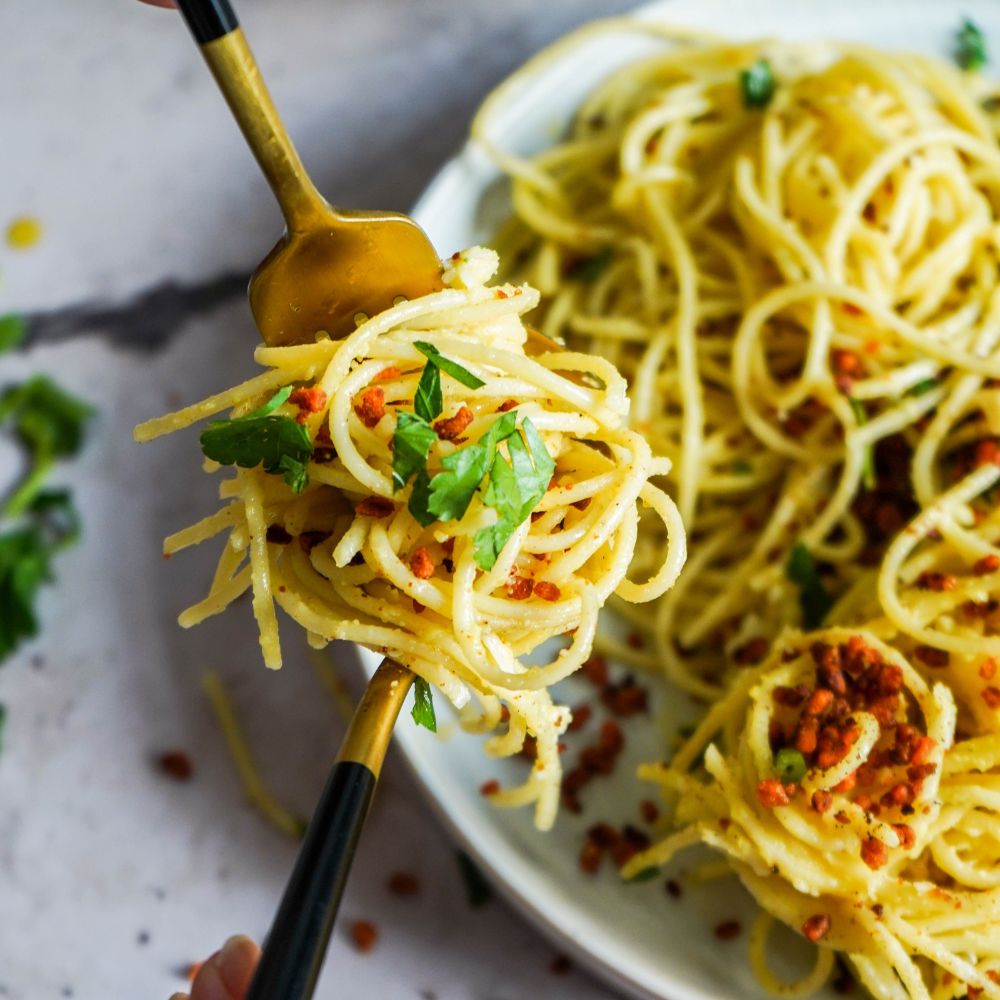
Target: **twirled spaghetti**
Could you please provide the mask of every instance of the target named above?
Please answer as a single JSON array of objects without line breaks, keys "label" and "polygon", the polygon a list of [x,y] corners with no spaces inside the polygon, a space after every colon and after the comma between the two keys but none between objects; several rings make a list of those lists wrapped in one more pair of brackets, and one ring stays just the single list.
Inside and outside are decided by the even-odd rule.
[{"label": "twirled spaghetti", "polygon": [[[528,734],[537,740],[537,761],[525,784],[495,794],[498,805],[535,804],[538,825],[551,824],[559,793],[558,739],[571,719],[567,707],[553,704],[547,688],[576,669],[589,655],[599,610],[613,591],[628,601],[649,601],[670,587],[684,559],[684,534],[674,504],[649,478],[670,468],[624,421],[628,406],[623,379],[608,362],[569,352],[525,353],[526,331],[519,317],[537,303],[537,294],[527,287],[485,285],[497,266],[495,253],[478,250],[455,255],[445,270],[446,290],[401,304],[364,322],[343,342],[320,338],[313,345],[257,348],[257,360],[269,370],[236,388],[138,428],[137,438],[144,441],[232,407],[237,419],[277,420],[311,456],[302,481],[267,472],[267,464],[242,469],[220,485],[224,508],[166,540],[167,555],[225,531],[227,538],[209,594],[180,617],[186,627],[221,611],[250,589],[265,661],[271,668],[281,665],[275,604],[303,627],[316,647],[337,639],[351,639],[398,661],[445,693],[468,728],[486,732],[509,720],[485,747],[497,757],[517,753]],[[419,481],[400,474],[404,425],[422,432],[424,491],[465,479],[467,508],[451,516],[414,516]],[[536,475],[543,465],[545,480],[530,504],[484,556],[479,547],[503,509],[496,495],[519,485],[500,476]],[[639,504],[660,522],[656,570],[642,583],[627,577],[640,523]],[[430,357],[440,366],[434,425],[418,419]],[[538,665],[527,658],[545,641],[565,634],[571,638],[551,661]],[[470,478],[470,455],[490,460],[488,482]],[[303,443],[289,417],[305,430]]]},{"label": "twirled spaghetti", "polygon": [[[763,983],[781,996],[803,995],[822,984],[833,963],[827,948],[843,951],[878,998],[1000,996],[1000,842],[994,832],[1000,798],[1000,688],[992,682],[1000,649],[1000,532],[992,490],[1000,472],[1000,159],[997,84],[929,57],[878,52],[858,45],[727,44],[676,34],[655,24],[620,21],[589,29],[561,46],[587,41],[595,31],[629,31],[663,43],[662,51],[622,67],[585,99],[562,142],[530,159],[513,155],[495,142],[494,110],[504,102],[504,88],[484,105],[472,133],[511,177],[514,215],[499,244],[512,278],[528,280],[546,296],[536,319],[546,333],[613,362],[629,380],[630,423],[674,463],[669,476],[690,536],[691,558],[652,623],[622,607],[637,629],[648,629],[656,656],[635,655],[636,664],[662,665],[669,681],[712,704],[701,726],[669,765],[644,769],[663,788],[677,831],[628,863],[632,875],[700,840],[723,852],[766,912],[751,937],[753,965]],[[798,984],[779,983],[764,959],[768,926],[775,916],[824,946],[814,973]]]}]

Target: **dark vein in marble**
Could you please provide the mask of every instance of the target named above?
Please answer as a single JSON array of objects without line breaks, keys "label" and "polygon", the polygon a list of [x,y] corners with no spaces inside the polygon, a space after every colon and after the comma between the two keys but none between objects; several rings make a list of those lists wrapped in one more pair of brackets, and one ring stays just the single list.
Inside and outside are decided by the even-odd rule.
[{"label": "dark vein in marble", "polygon": [[83,336],[97,336],[117,346],[140,352],[155,352],[168,343],[189,321],[245,294],[248,278],[246,274],[228,273],[198,284],[186,285],[170,280],[144,290],[122,303],[91,301],[55,310],[28,314],[25,346],[56,343]]}]

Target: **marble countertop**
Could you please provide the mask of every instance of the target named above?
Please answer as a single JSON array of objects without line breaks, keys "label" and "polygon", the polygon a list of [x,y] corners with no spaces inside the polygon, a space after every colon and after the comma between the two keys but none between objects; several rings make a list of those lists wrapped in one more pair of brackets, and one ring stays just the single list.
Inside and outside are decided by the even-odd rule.
[{"label": "marble countertop", "polygon": [[[296,850],[245,804],[197,679],[208,668],[224,675],[269,785],[292,810],[305,815],[317,796],[344,723],[314,677],[303,645],[286,629],[287,669],[275,675],[263,670],[246,604],[190,633],[176,628],[175,617],[207,584],[212,552],[161,560],[160,537],[214,509],[213,487],[200,477],[194,432],[141,448],[131,442],[131,427],[145,417],[229,384],[250,371],[253,330],[242,293],[247,273],[278,234],[278,214],[177,15],[124,0],[0,4],[0,230],[18,215],[37,216],[45,226],[42,241],[28,252],[0,246],[0,312],[23,309],[32,319],[26,348],[0,358],[0,384],[43,370],[100,408],[86,450],[55,479],[72,485],[84,513],[85,540],[57,562],[58,585],[43,592],[43,634],[0,668],[0,699],[9,712],[0,767],[0,997],[12,1000],[161,998],[185,986],[180,971],[237,931],[263,935]],[[540,46],[582,20],[624,9],[618,0],[356,2],[243,0],[239,12],[287,122],[322,190],[339,204],[405,209],[463,138],[471,113],[488,88]],[[576,970],[553,973],[554,950],[497,899],[470,910],[452,848],[396,759],[391,761],[362,846],[318,996],[514,1000],[537,993],[551,1000],[596,1000],[611,994]],[[192,781],[171,782],[152,764],[158,753],[179,746],[196,764]],[[380,929],[375,951],[359,954],[343,927],[362,918]],[[419,876],[421,893],[404,899],[387,891],[387,876],[398,869]],[[0,446],[5,482],[15,454]],[[350,649],[335,652],[352,675]]]}]

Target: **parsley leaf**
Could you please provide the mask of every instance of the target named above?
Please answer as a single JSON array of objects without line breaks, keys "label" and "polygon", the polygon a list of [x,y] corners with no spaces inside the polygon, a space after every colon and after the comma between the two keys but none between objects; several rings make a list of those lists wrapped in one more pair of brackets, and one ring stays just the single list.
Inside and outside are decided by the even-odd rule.
[{"label": "parsley leaf", "polygon": [[961,68],[968,71],[978,71],[984,66],[988,58],[985,39],[979,27],[970,19],[965,18],[957,36],[955,55],[956,61]]},{"label": "parsley leaf", "polygon": [[[874,490],[876,483],[876,474],[874,460],[874,451],[870,442],[865,448],[862,463],[862,483],[865,489]],[[868,415],[863,403],[857,399],[849,396],[849,402],[858,426],[862,426],[868,422]]]},{"label": "parsley leaf", "polygon": [[4,607],[0,619],[0,660],[6,657],[25,639],[34,637],[38,632],[38,621],[34,609],[38,591],[42,584],[52,580],[49,548],[40,532],[28,526],[0,535],[0,606]]},{"label": "parsley leaf", "polygon": [[439,368],[429,361],[424,367],[414,397],[414,409],[417,415],[425,421],[430,422],[434,420],[443,412],[443,401]]},{"label": "parsley leaf", "polygon": [[417,724],[423,726],[432,732],[437,732],[436,718],[431,688],[427,681],[420,677],[416,677],[414,683],[414,702],[412,710],[412,717]]},{"label": "parsley leaf", "polygon": [[516,411],[509,411],[497,419],[477,442],[464,446],[441,460],[445,469],[430,480],[427,510],[441,521],[457,520],[463,517],[477,488],[491,466],[498,444],[513,435],[516,425]]},{"label": "parsley leaf", "polygon": [[290,417],[273,415],[273,411],[287,399],[291,392],[290,385],[282,390],[265,405],[243,417],[211,422],[200,437],[201,448],[205,456],[224,465],[234,465],[244,468],[253,468],[262,464],[266,473],[282,475],[287,485],[296,493],[301,492],[308,483],[307,466],[314,449],[306,428]]},{"label": "parsley leaf", "polygon": [[434,428],[421,416],[407,412],[398,412],[397,423],[393,439],[393,490],[397,491],[405,486],[413,474],[426,470],[426,461],[431,445],[438,438]]},{"label": "parsley leaf", "polygon": [[504,546],[518,526],[525,520],[545,494],[555,468],[555,464],[537,430],[529,418],[524,418],[522,425],[523,438],[516,433],[508,439],[510,464],[498,451],[491,467],[489,483],[483,493],[483,503],[497,511],[499,518],[494,525],[478,530],[475,535],[475,556],[477,564],[484,569],[491,569]]},{"label": "parsley leaf", "polygon": [[614,258],[614,250],[610,247],[605,247],[596,254],[575,264],[567,274],[567,278],[587,284],[593,284],[603,274]]},{"label": "parsley leaf", "polygon": [[932,390],[938,386],[941,382],[936,378],[927,378],[915,384],[908,389],[904,395],[914,397],[920,396]]},{"label": "parsley leaf", "polygon": [[25,320],[22,316],[15,314],[0,315],[0,353],[15,348],[23,342],[27,331]]},{"label": "parsley leaf", "polygon": [[416,475],[408,504],[408,510],[412,515],[423,527],[427,527],[437,519],[436,515],[429,510],[430,490],[430,478],[425,468],[421,469]]},{"label": "parsley leaf", "polygon": [[743,103],[746,108],[764,108],[769,104],[773,97],[776,85],[771,66],[768,60],[761,58],[740,73],[740,84]]},{"label": "parsley leaf", "polygon": [[429,362],[455,379],[463,385],[471,389],[477,389],[483,386],[485,382],[456,362],[444,357],[432,344],[421,341],[415,341],[414,346],[429,359]]},{"label": "parsley leaf", "polygon": [[30,471],[8,500],[4,510],[5,516],[16,517],[27,511],[57,459],[75,455],[82,445],[85,423],[95,412],[90,405],[67,393],[46,376],[38,375],[21,384],[8,389],[0,398],[0,422],[10,421],[15,432],[31,455]]},{"label": "parsley leaf", "polygon": [[791,581],[799,586],[799,601],[806,629],[812,629],[820,626],[833,604],[833,600],[824,587],[817,570],[812,555],[803,543],[797,543],[791,552],[786,565],[786,574]]}]

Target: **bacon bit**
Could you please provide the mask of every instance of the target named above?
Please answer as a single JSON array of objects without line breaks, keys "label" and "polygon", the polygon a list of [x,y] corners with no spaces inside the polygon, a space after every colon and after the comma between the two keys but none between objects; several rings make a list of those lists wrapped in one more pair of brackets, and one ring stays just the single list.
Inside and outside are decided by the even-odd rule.
[{"label": "bacon bit", "polygon": [[998,662],[995,657],[989,657],[984,660],[980,666],[978,672],[979,676],[985,680],[990,680],[994,678],[997,672]]},{"label": "bacon bit", "polygon": [[737,920],[730,920],[721,923],[716,926],[714,930],[715,937],[722,941],[727,941],[732,940],[739,936],[742,930],[741,925]]},{"label": "bacon bit", "polygon": [[808,716],[817,716],[821,715],[828,710],[833,703],[834,699],[834,695],[831,690],[824,688],[817,688],[809,697],[803,709],[803,715]]},{"label": "bacon bit", "polygon": [[571,710],[572,717],[567,729],[568,732],[574,732],[583,728],[590,719],[592,714],[592,709],[587,705],[581,705]]},{"label": "bacon bit", "polygon": [[534,587],[534,583],[532,579],[519,576],[515,576],[505,584],[505,590],[508,597],[513,600],[527,600],[531,595]]},{"label": "bacon bit", "polygon": [[997,571],[1000,567],[1000,556],[993,554],[989,554],[977,560],[973,567],[973,572],[977,575],[986,575]]},{"label": "bacon bit", "polygon": [[894,824],[893,828],[900,840],[900,844],[902,848],[907,850],[913,847],[917,838],[914,831],[908,824]]},{"label": "bacon bit", "polygon": [[370,952],[375,946],[378,932],[376,927],[372,922],[361,920],[353,923],[350,928],[350,933],[355,946],[360,952],[365,953]]},{"label": "bacon bit", "polygon": [[581,667],[581,671],[588,681],[595,686],[601,688],[608,684],[608,668],[607,661],[601,655],[592,655],[589,659],[584,662]]},{"label": "bacon bit", "polygon": [[936,747],[937,743],[933,738],[924,735],[917,743],[913,751],[911,758],[911,762],[915,765],[921,766],[926,764],[930,755]]},{"label": "bacon bit", "polygon": [[810,648],[811,655],[816,665],[817,679],[821,686],[830,690],[836,695],[841,696],[845,695],[847,691],[846,682],[841,664],[840,647],[820,642],[814,642]]},{"label": "bacon bit", "polygon": [[798,707],[805,701],[809,694],[809,688],[804,684],[800,684],[793,688],[786,686],[777,686],[773,691],[772,695],[775,703],[787,707],[793,708]]},{"label": "bacon bit", "polygon": [[912,803],[914,796],[914,791],[913,786],[905,783],[897,783],[882,796],[881,803],[887,807],[898,806]]},{"label": "bacon bit", "polygon": [[995,686],[988,686],[982,690],[981,695],[982,698],[989,708],[995,710],[1000,708],[1000,689]]},{"label": "bacon bit", "polygon": [[326,406],[328,398],[326,393],[319,385],[309,387],[298,387],[289,395],[289,402],[300,410],[296,418],[299,423],[305,423],[308,414],[320,413]]},{"label": "bacon bit", "polygon": [[853,352],[845,350],[832,350],[832,361],[834,369],[838,374],[854,377],[860,377],[865,373],[859,357]]},{"label": "bacon bit", "polygon": [[644,821],[650,824],[655,823],[659,817],[659,809],[653,801],[647,799],[640,802],[640,813]]},{"label": "bacon bit", "polygon": [[795,748],[805,755],[815,753],[818,743],[819,721],[816,717],[802,717],[796,732],[794,744]]},{"label": "bacon bit", "polygon": [[385,395],[382,387],[374,386],[365,390],[354,407],[355,412],[367,428],[374,428],[385,414]]},{"label": "bacon bit", "polygon": [[193,763],[187,753],[179,750],[172,750],[161,753],[157,758],[157,765],[164,774],[177,781],[189,781],[194,773]]},{"label": "bacon bit", "polygon": [[435,563],[430,553],[426,547],[421,546],[413,552],[410,558],[410,568],[412,573],[419,579],[425,580],[430,578],[433,574],[435,570]]},{"label": "bacon bit", "polygon": [[862,842],[861,849],[861,856],[866,865],[872,869],[876,870],[884,866],[888,860],[888,850],[885,844],[881,841],[873,837],[868,837]]},{"label": "bacon bit", "polygon": [[460,436],[474,419],[473,412],[464,404],[452,417],[439,420],[433,425],[439,439],[453,441]]},{"label": "bacon bit", "polygon": [[485,797],[489,797],[497,794],[500,790],[500,782],[496,779],[490,779],[482,784],[480,787],[480,794]]},{"label": "bacon bit", "polygon": [[519,405],[519,401],[512,399],[508,399],[498,407],[496,412],[507,412],[513,409]]},{"label": "bacon bit", "polygon": [[928,667],[936,669],[947,667],[950,661],[950,657],[947,651],[938,649],[927,645],[918,645],[914,651],[914,656]]},{"label": "bacon bit", "polygon": [[801,928],[802,933],[810,942],[815,943],[822,939],[829,931],[831,924],[831,919],[829,914],[816,914],[809,917],[803,924]]},{"label": "bacon bit", "polygon": [[750,640],[736,649],[733,654],[734,662],[741,665],[755,664],[763,660],[769,651],[770,647],[769,641],[763,637],[757,637]]},{"label": "bacon bit", "polygon": [[357,514],[374,518],[381,519],[389,516],[395,512],[395,504],[387,498],[379,496],[370,496],[362,500],[355,508]]},{"label": "bacon bit", "polygon": [[646,689],[636,684],[633,678],[629,676],[623,679],[618,685],[606,684],[601,691],[601,700],[616,717],[630,717],[648,710],[648,693]]},{"label": "bacon bit", "polygon": [[864,310],[860,307],[850,302],[842,302],[841,307],[842,311],[850,315],[857,316],[864,315]]},{"label": "bacon bit", "polygon": [[537,581],[534,585],[533,591],[536,596],[546,601],[554,602],[560,599],[561,592],[558,586],[548,581]]},{"label": "bacon bit", "polygon": [[776,778],[769,778],[759,782],[756,790],[758,799],[765,808],[773,808],[789,804],[790,799],[782,783]]},{"label": "bacon bit", "polygon": [[987,465],[1000,465],[1000,442],[994,439],[984,439],[977,444],[974,455],[973,464],[973,468],[978,468]]},{"label": "bacon bit", "polygon": [[851,791],[856,787],[858,780],[857,771],[849,773],[841,782],[834,786],[834,791],[844,794]]},{"label": "bacon bit", "polygon": [[377,382],[388,381],[396,378],[401,375],[401,370],[396,366],[390,365],[377,374],[373,380],[373,382]]},{"label": "bacon bit", "polygon": [[867,813],[871,813],[873,810],[873,800],[871,796],[866,794],[860,794],[856,796],[854,801],[857,806]]},{"label": "bacon bit", "polygon": [[665,883],[665,890],[670,897],[676,899],[681,898],[683,891],[682,886],[675,879],[668,879]]},{"label": "bacon bit", "polygon": [[924,571],[917,577],[916,584],[919,589],[938,591],[953,591],[957,585],[957,579],[954,575],[937,572],[928,571]]},{"label": "bacon bit", "polygon": [[833,796],[829,791],[820,789],[815,791],[811,798],[811,806],[818,814],[825,814],[832,807],[833,801]]},{"label": "bacon bit", "polygon": [[845,825],[850,822],[850,817],[848,813],[843,810],[839,810],[835,815],[835,820],[839,823]]},{"label": "bacon bit", "polygon": [[583,844],[579,858],[579,864],[581,869],[588,874],[595,874],[599,869],[603,853],[602,848],[595,840],[588,838]]},{"label": "bacon bit", "polygon": [[266,534],[266,540],[270,543],[282,545],[289,544],[292,540],[292,536],[283,526],[276,524],[272,524],[267,527]]},{"label": "bacon bit", "polygon": [[411,873],[407,872],[396,872],[391,875],[387,881],[386,885],[389,891],[396,895],[405,897],[412,896],[419,894],[421,887],[419,879]]}]

